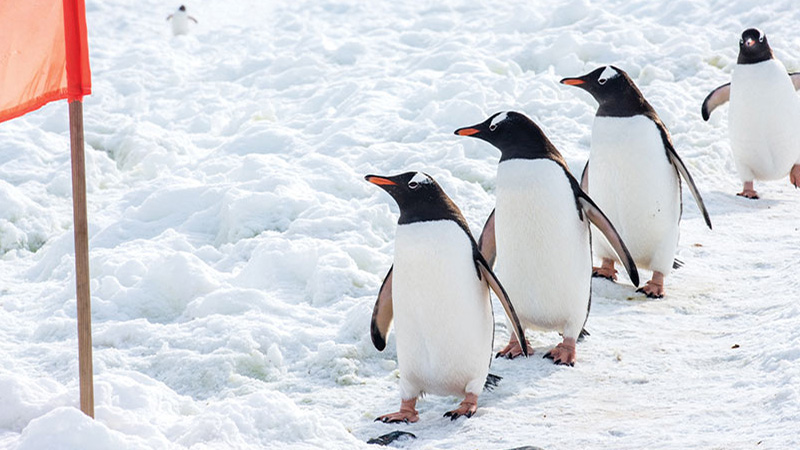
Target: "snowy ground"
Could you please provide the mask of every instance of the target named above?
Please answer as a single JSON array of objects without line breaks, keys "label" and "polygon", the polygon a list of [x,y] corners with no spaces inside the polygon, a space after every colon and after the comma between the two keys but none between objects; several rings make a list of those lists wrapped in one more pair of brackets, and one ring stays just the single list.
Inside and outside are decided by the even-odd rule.
[{"label": "snowy ground", "polygon": [[[419,437],[396,445],[407,448],[507,449],[528,444],[550,449],[582,448],[785,449],[800,447],[800,270],[800,193],[783,180],[756,184],[763,200],[749,201],[732,195],[739,189],[727,141],[727,106],[703,123],[699,106],[709,90],[729,80],[742,29],[760,26],[789,70],[800,70],[800,9],[790,0],[758,4],[747,1],[542,1],[472,2],[251,1],[186,3],[199,22],[188,36],[172,38],[166,18],[179,4],[153,0],[87,0],[94,93],[85,102],[94,333],[96,422],[79,413],[67,109],[62,101],[0,127],[0,449],[154,449],[371,448],[365,440],[400,428]],[[477,417],[452,422],[440,416],[460,399],[428,397],[419,402],[420,423],[393,427],[372,420],[399,406],[394,341],[380,354],[370,344],[367,328],[375,295],[391,260],[397,209],[388,196],[363,180],[364,174],[424,170],[434,176],[462,209],[476,234],[491,209],[498,152],[485,143],[451,135],[455,128],[476,123],[495,111],[513,109],[526,113],[543,127],[576,172],[586,160],[595,105],[589,95],[557,82],[611,62],[628,71],[667,124],[709,207],[715,230],[708,231],[687,191],[679,256],[687,264],[668,278],[666,299],[645,300],[626,283],[595,282],[589,339],[580,345],[575,368],[556,367],[540,357],[495,363],[491,371],[505,377],[497,391],[483,394]],[[529,334],[539,356],[558,341],[557,334]],[[498,314],[497,345],[509,336]]]}]

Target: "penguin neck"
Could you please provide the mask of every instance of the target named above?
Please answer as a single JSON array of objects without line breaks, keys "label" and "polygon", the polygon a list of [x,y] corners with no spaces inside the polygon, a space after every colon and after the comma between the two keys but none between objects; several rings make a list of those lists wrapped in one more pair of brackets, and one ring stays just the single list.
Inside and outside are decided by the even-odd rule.
[{"label": "penguin neck", "polygon": [[740,51],[737,60],[737,64],[743,65],[754,64],[774,59],[774,55],[770,47],[756,53],[752,54],[747,54]]},{"label": "penguin neck", "polygon": [[541,130],[535,129],[528,135],[521,138],[516,138],[510,142],[502,143],[500,162],[516,159],[551,159],[559,162],[563,162],[563,158],[555,147],[544,134]]},{"label": "penguin neck", "polygon": [[430,197],[422,201],[417,201],[402,205],[400,209],[400,216],[398,220],[398,225],[408,224],[418,222],[441,220],[453,220],[461,225],[460,221],[466,223],[466,222],[457,206],[453,202],[448,199],[434,197]]},{"label": "penguin neck", "polygon": [[472,243],[473,251],[473,255],[479,255],[480,253],[470,231],[468,223],[457,206],[447,197],[445,198],[435,198],[428,202],[419,202],[401,207],[401,212],[398,222],[398,226],[422,222],[448,220],[454,221],[467,235]]},{"label": "penguin neck", "polygon": [[639,91],[634,87],[627,89],[610,99],[600,101],[596,115],[600,117],[632,117],[638,115],[644,115],[649,116],[655,114],[654,110]]}]

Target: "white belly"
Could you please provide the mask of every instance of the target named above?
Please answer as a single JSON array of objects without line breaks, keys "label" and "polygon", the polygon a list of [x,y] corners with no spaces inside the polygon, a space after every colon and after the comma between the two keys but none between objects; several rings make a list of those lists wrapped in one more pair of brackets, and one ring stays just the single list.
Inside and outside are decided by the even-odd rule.
[{"label": "white belly", "polygon": [[189,21],[187,12],[177,11],[179,12],[174,13],[171,20],[171,23],[173,35],[183,35],[188,34],[189,30]]},{"label": "white belly", "polygon": [[729,116],[729,132],[734,160],[742,181],[751,181],[755,179],[777,179],[787,175],[793,165],[800,161],[800,101],[782,63],[774,59],[755,64],[745,65],[737,65],[732,75]]},{"label": "white belly", "polygon": [[462,395],[466,392],[480,393],[488,373],[493,341],[493,319],[488,289],[484,281],[479,280],[473,260],[471,243],[465,232],[453,221],[442,220],[401,225],[397,227],[393,276],[393,303],[401,393],[404,399],[415,397],[424,392],[440,395]]},{"label": "white belly", "polygon": [[[635,116],[630,118],[596,117],[594,123],[588,173],[589,180],[588,193],[610,220],[624,241],[638,267],[668,274],[671,267],[678,240],[681,209],[680,182],[676,171],[669,161],[657,125],[645,116]],[[601,233],[593,233],[593,244],[596,256],[601,258],[618,259]]]},{"label": "white belly", "polygon": [[585,322],[590,294],[591,259],[588,225],[580,220],[573,192],[565,173],[559,165],[548,159],[527,160],[515,159],[499,163],[497,176],[495,222],[497,253],[497,273],[506,290],[524,327],[558,331],[569,337],[576,337]]}]

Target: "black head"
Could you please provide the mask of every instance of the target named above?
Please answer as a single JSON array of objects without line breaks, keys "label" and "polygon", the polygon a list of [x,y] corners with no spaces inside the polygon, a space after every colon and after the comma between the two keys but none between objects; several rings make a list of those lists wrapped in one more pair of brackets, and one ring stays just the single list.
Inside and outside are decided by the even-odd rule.
[{"label": "black head", "polygon": [[645,113],[652,109],[635,84],[625,71],[614,66],[609,65],[600,67],[585,75],[578,77],[561,79],[560,83],[581,88],[591,94],[599,104],[597,116],[628,117]]},{"label": "black head", "polygon": [[182,4],[179,8],[180,11],[184,11],[184,12],[186,11],[186,7],[183,5]]},{"label": "black head", "polygon": [[756,28],[751,28],[743,31],[739,44],[739,53],[737,61],[738,64],[753,64],[768,60],[773,58],[773,54],[765,34]]},{"label": "black head", "polygon": [[527,117],[519,112],[510,111],[495,113],[483,122],[469,127],[460,128],[455,131],[456,135],[475,137],[490,143],[501,151],[500,161],[511,159],[535,159],[540,158],[561,159],[561,156],[537,124]]},{"label": "black head", "polygon": [[432,177],[422,172],[408,172],[392,176],[366,175],[365,179],[381,188],[391,195],[398,204],[400,212],[399,224],[403,224],[423,221],[448,219],[465,222],[460,211]]}]

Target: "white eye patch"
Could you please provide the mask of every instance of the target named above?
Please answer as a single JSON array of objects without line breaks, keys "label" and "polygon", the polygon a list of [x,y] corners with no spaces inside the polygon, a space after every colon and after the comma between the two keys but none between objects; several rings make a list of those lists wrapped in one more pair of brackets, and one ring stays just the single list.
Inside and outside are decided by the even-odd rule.
[{"label": "white eye patch", "polygon": [[409,186],[413,183],[422,184],[429,184],[433,182],[433,180],[423,173],[421,172],[417,172],[414,176],[409,182]]},{"label": "white eye patch", "polygon": [[598,81],[600,84],[604,84],[610,79],[616,77],[620,75],[615,69],[610,66],[606,66],[603,72],[601,73],[599,79],[598,77]]},{"label": "white eye patch", "polygon": [[495,116],[490,123],[489,127],[492,131],[496,128],[499,123],[507,119],[508,117],[508,113],[506,112],[502,112]]}]

